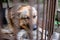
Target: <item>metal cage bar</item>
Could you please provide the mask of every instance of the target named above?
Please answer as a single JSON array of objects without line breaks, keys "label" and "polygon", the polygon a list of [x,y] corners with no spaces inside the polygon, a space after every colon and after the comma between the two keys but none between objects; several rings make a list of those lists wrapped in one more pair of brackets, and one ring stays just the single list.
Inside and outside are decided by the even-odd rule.
[{"label": "metal cage bar", "polygon": [[[33,36],[32,31],[33,31],[32,26],[33,28],[32,21],[32,17],[33,19],[32,12],[32,7],[30,10],[30,21],[29,19],[30,23],[29,22],[30,29],[29,33],[30,32],[29,34],[30,40],[33,40]],[[33,0],[28,0],[29,5],[32,6],[33,4]]]},{"label": "metal cage bar", "polygon": [[37,0],[37,39],[35,40],[39,40],[38,37],[39,33],[38,35],[38,31],[39,19],[39,14],[40,16],[39,11],[39,0]]},{"label": "metal cage bar", "polygon": [[48,40],[50,40],[52,33],[53,35],[54,25],[54,20],[55,10],[56,4],[56,0],[50,0],[50,4],[49,13],[48,12],[49,16],[49,20],[48,18],[49,23],[48,30],[49,28],[48,33]]}]

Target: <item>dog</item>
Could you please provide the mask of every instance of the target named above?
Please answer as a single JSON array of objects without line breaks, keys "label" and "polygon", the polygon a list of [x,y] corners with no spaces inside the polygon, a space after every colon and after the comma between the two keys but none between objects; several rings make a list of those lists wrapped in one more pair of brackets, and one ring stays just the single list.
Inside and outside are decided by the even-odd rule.
[{"label": "dog", "polygon": [[[25,4],[21,4],[23,5],[15,5],[12,7],[8,9],[6,9],[6,13],[5,16],[7,20],[9,29],[12,31],[10,32],[17,33],[17,31],[19,36],[20,33],[18,31],[21,31],[19,30],[23,29],[27,32],[30,31],[30,27],[30,22],[33,22],[31,24],[34,26],[31,27],[34,31],[35,30],[37,29],[37,9],[36,11],[35,7]],[[38,31],[42,33],[42,28],[39,27],[38,30],[40,30]],[[45,30],[43,30],[44,33],[43,34],[45,35]],[[32,14],[32,19],[31,17]],[[22,33],[22,35],[23,35],[23,34]]]},{"label": "dog", "polygon": [[[30,23],[29,19],[30,21],[30,14],[32,14],[32,25],[33,25],[32,29],[36,29],[37,27],[36,28],[37,18],[37,10],[33,7],[29,5],[23,4],[21,5],[16,5],[6,10],[6,12],[5,16],[7,20],[8,24],[9,27],[12,32],[14,32],[14,30],[22,29],[29,30],[30,30],[29,21]],[[30,13],[30,8],[32,11]]]}]

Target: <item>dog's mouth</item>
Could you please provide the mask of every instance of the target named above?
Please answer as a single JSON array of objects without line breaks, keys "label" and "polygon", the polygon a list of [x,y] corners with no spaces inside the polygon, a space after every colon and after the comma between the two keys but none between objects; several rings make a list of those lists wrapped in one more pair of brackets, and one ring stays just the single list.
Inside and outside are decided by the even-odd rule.
[{"label": "dog's mouth", "polygon": [[[22,28],[23,30],[24,28],[23,27],[25,27],[29,29],[30,29],[30,25],[29,24],[21,26]],[[37,25],[35,23],[31,28],[34,30],[38,29],[37,28]]]}]

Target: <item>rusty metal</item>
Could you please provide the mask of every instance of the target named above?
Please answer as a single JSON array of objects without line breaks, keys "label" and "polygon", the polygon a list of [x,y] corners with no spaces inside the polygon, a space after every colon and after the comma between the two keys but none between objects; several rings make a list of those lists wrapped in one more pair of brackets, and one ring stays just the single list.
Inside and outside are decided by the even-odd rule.
[{"label": "rusty metal", "polygon": [[49,10],[49,14],[48,12],[49,17],[49,19],[48,17],[49,22],[48,25],[49,23],[48,28],[48,40],[50,40],[51,36],[51,10],[52,6],[51,8],[52,2],[50,0],[50,4],[49,7],[50,5]]},{"label": "rusty metal", "polygon": [[37,39],[35,40],[39,40],[38,37],[39,39],[38,34],[39,36],[38,32],[39,20],[39,15],[40,15],[39,11],[39,7],[40,3],[39,5],[39,0],[37,0]]},{"label": "rusty metal", "polygon": [[[49,19],[48,20],[49,20],[49,23],[48,23],[49,25],[48,25],[48,29],[50,29],[48,30],[48,40],[50,40],[52,34],[53,34],[53,30],[54,30],[54,15],[55,15],[55,5],[56,5],[56,0],[50,0],[50,8],[49,8]],[[55,1],[55,2],[54,2]],[[54,4],[55,3],[55,4]]]},{"label": "rusty metal", "polygon": [[49,14],[50,2],[49,0],[48,7],[48,40],[49,40],[50,36],[50,32],[49,25],[49,17],[50,15]]},{"label": "rusty metal", "polygon": [[[30,10],[30,21],[29,19],[30,23],[29,22],[30,30],[30,35],[29,33],[30,40],[33,40],[32,30],[33,32],[32,26],[33,28],[32,21],[32,17],[33,19],[32,12],[32,7]],[[34,5],[33,4],[33,0],[28,0],[30,6]]]},{"label": "rusty metal", "polygon": [[52,19],[51,30],[52,28],[51,32],[51,36],[53,34],[54,26],[54,22],[55,14],[56,4],[56,0],[53,0],[52,3],[52,7],[53,11],[52,9],[52,14],[51,21]]},{"label": "rusty metal", "polygon": [[48,19],[49,21],[48,25],[49,23],[48,30],[48,40],[50,40],[51,34],[51,30],[50,32],[51,26],[51,0],[50,2],[49,5],[50,3],[49,8],[49,14],[48,12],[49,17]]},{"label": "rusty metal", "polygon": [[46,37],[47,33],[46,35],[47,29],[47,24],[48,26],[47,21],[48,19],[47,18],[48,14],[47,16],[48,12],[47,13],[48,9],[48,0],[45,0],[45,8],[44,6],[45,10],[44,9],[45,13],[44,11],[45,15],[45,40],[47,40]]},{"label": "rusty metal", "polygon": [[43,12],[42,17],[43,15],[42,20],[42,29],[41,40],[45,40],[43,38],[43,32],[44,28],[43,30],[44,26],[44,18],[45,6],[45,0],[43,2]]},{"label": "rusty metal", "polygon": [[[51,36],[52,34],[52,29],[53,31],[52,26],[53,28],[52,23],[53,22],[50,23],[51,27],[50,29],[51,31]],[[53,6],[51,9],[51,21],[53,20],[52,17],[53,16],[52,13],[53,15],[52,10]],[[52,7],[52,4],[51,5]]]},{"label": "rusty metal", "polygon": [[53,35],[54,23],[54,19],[55,15],[56,5],[56,1],[58,0],[53,0],[53,10],[52,14],[53,12],[52,20],[53,18],[52,22],[53,26],[52,24],[52,33]]}]

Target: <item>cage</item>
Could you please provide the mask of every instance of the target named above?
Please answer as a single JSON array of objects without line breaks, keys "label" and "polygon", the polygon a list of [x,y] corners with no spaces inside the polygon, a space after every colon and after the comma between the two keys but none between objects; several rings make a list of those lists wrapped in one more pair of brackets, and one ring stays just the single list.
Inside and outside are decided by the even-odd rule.
[{"label": "cage", "polygon": [[[5,13],[5,16],[7,21],[7,24],[6,25],[4,25],[4,27],[3,27],[4,29],[1,28],[2,32],[1,34],[3,35],[1,37],[3,40],[59,40],[59,36],[60,34],[59,33],[54,32],[54,19],[55,19],[55,11],[56,11],[56,0],[29,0],[26,2],[26,0],[23,0],[23,1],[22,0],[13,0],[13,3],[10,2],[10,0],[5,1],[7,2],[7,5],[6,5],[6,13]],[[0,25],[3,25],[3,24],[1,24],[1,23],[3,23],[1,18],[3,18],[3,16],[1,16],[1,18],[0,18]],[[0,1],[0,3],[2,3],[2,1]],[[22,1],[21,3],[19,1]],[[0,9],[2,9],[2,7]],[[2,15],[2,13],[0,13]],[[12,30],[14,30],[12,31]],[[54,36],[56,36],[54,37]],[[9,37],[7,38],[7,37]],[[23,2],[23,3],[22,3]],[[2,5],[1,5],[2,6]],[[2,11],[1,11],[2,12]],[[28,23],[27,23],[28,22]],[[24,24],[25,23],[25,24]],[[23,24],[23,25],[22,25]],[[2,27],[2,26],[1,26]],[[21,28],[22,27],[22,28]],[[10,29],[9,28],[10,28]],[[3,33],[3,34],[2,33]],[[56,38],[55,38],[56,37]]]}]

